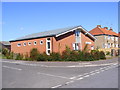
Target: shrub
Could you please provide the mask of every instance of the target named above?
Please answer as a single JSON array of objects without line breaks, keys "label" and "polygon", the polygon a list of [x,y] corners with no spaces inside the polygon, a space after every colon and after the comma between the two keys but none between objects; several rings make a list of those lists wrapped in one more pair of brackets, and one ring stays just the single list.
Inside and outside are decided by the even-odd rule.
[{"label": "shrub", "polygon": [[37,58],[37,61],[48,61],[49,60],[49,56],[47,55],[45,54],[47,53],[41,53],[43,54],[39,54]]},{"label": "shrub", "polygon": [[6,56],[9,52],[10,51],[6,48],[3,48],[2,50],[2,54]]},{"label": "shrub", "polygon": [[31,59],[28,54],[27,52],[24,57],[24,60],[31,60]]},{"label": "shrub", "polygon": [[50,57],[49,62],[50,60],[55,61],[60,61],[61,59],[61,55],[58,53],[54,52],[50,54],[49,59]]},{"label": "shrub", "polygon": [[110,55],[110,52],[108,51],[106,51],[106,55]]},{"label": "shrub", "polygon": [[39,54],[39,50],[38,52],[37,48],[33,48],[30,52],[30,56],[31,60],[37,60]]},{"label": "shrub", "polygon": [[93,50],[92,49],[91,54],[94,60],[99,60],[100,59],[100,55],[98,50]]},{"label": "shrub", "polygon": [[101,59],[106,59],[105,55],[106,54],[102,51],[99,52],[100,58]]},{"label": "shrub", "polygon": [[16,55],[16,59],[14,60],[23,60],[23,55],[19,53]]},{"label": "shrub", "polygon": [[6,55],[6,58],[9,59],[13,59],[14,55],[14,53],[9,51]]}]

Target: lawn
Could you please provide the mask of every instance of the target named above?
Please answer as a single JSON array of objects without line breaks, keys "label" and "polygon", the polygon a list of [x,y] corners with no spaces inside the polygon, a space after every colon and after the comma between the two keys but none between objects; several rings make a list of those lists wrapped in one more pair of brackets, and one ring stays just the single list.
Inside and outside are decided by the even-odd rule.
[{"label": "lawn", "polygon": [[0,59],[6,59],[6,57],[4,55],[0,54]]}]

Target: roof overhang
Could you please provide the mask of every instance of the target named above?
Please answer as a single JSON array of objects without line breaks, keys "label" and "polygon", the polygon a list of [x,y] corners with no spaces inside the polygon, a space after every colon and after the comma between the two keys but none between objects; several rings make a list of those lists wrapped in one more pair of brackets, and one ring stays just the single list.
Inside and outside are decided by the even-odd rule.
[{"label": "roof overhang", "polygon": [[79,29],[83,31],[85,34],[86,35],[87,35],[94,39],[95,40],[97,39],[85,29],[81,26],[78,26],[74,28],[69,30],[56,35],[54,36],[57,37],[58,37],[67,33],[72,32],[76,30],[80,30]]}]

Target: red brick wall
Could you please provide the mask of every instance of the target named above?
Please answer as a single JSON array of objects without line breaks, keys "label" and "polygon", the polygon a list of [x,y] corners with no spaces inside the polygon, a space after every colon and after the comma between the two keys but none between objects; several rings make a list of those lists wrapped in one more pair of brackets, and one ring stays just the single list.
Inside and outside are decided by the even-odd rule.
[{"label": "red brick wall", "polygon": [[90,42],[92,43],[88,45],[88,49],[91,49],[91,46],[94,46],[94,41],[91,39],[86,35],[82,33],[81,32],[81,36],[82,46],[82,50],[83,50],[86,44],[86,42]]},{"label": "red brick wall", "polygon": [[[24,54],[29,53],[32,48],[37,48],[41,53],[46,52],[46,38],[38,38],[40,39],[27,40],[21,41],[11,42],[11,51],[13,51],[15,53],[19,53]],[[41,46],[40,44],[40,40],[43,40],[43,44]],[[19,47],[16,45],[19,43],[21,43],[21,46]],[[34,41],[38,42],[37,43],[37,45],[34,45]],[[26,42],[26,46],[23,46],[23,43]],[[28,42],[31,42],[31,44],[29,47]]]},{"label": "red brick wall", "polygon": [[54,44],[53,45],[54,49],[53,47],[53,52],[60,52],[60,53],[64,51],[66,48],[66,44],[70,49],[74,49],[73,48],[72,44],[75,42],[75,36],[73,31],[72,33],[68,33],[59,37],[56,37],[58,38],[53,37],[53,42]]},{"label": "red brick wall", "polygon": [[[29,53],[32,48],[37,48],[40,52],[41,53],[46,52],[46,38],[37,38],[39,39],[27,40],[21,41],[11,42],[11,51],[13,51],[15,53],[19,53],[24,54]],[[64,51],[66,47],[66,45],[71,49],[73,50],[73,44],[75,41],[75,37],[74,32],[70,32],[72,33],[68,33],[63,35],[59,37],[51,37],[51,46],[52,52],[60,52],[60,53]],[[92,41],[89,37],[85,36],[82,32],[81,34],[82,38],[81,36],[82,42],[82,50],[85,46],[85,42],[90,42],[93,44],[88,45],[90,50],[92,48],[90,47],[94,45],[94,41]],[[43,40],[43,44],[42,45],[40,44],[40,40]],[[16,45],[19,43],[21,43],[21,46],[19,47]],[[38,42],[37,43],[37,45],[34,45],[34,41]],[[23,46],[23,43],[26,42],[26,46]],[[28,42],[31,42],[31,44],[29,47]]]}]

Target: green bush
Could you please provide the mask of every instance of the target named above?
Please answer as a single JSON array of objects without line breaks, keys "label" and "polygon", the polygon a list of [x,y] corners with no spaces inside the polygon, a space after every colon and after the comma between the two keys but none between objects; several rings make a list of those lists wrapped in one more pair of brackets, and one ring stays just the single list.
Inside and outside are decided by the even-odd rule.
[{"label": "green bush", "polygon": [[49,59],[50,57],[49,62],[50,60],[53,61],[60,61],[61,59],[61,55],[58,53],[54,52],[50,54]]},{"label": "green bush", "polygon": [[16,60],[23,60],[23,55],[19,53],[16,55],[15,61]]},{"label": "green bush", "polygon": [[99,60],[100,59],[100,55],[98,50],[93,50],[92,49],[91,54],[94,60]]},{"label": "green bush", "polygon": [[31,60],[37,60],[38,56],[39,56],[39,52],[37,48],[33,48],[30,52],[30,56]]},{"label": "green bush", "polygon": [[47,61],[51,58],[48,58],[51,56],[47,55],[45,54],[47,53],[41,53],[43,54],[39,54],[37,58],[37,61]]},{"label": "green bush", "polygon": [[106,59],[105,55],[106,54],[102,51],[99,52],[100,56],[100,59]]},{"label": "green bush", "polygon": [[106,51],[106,55],[110,55],[110,52],[108,51]]},{"label": "green bush", "polygon": [[27,52],[24,56],[24,60],[31,61],[31,59],[28,54]]},{"label": "green bush", "polygon": [[3,48],[2,50],[2,54],[6,56],[9,52],[10,51],[6,48]]},{"label": "green bush", "polygon": [[9,59],[13,59],[14,55],[14,53],[9,51],[6,55],[6,58]]}]

